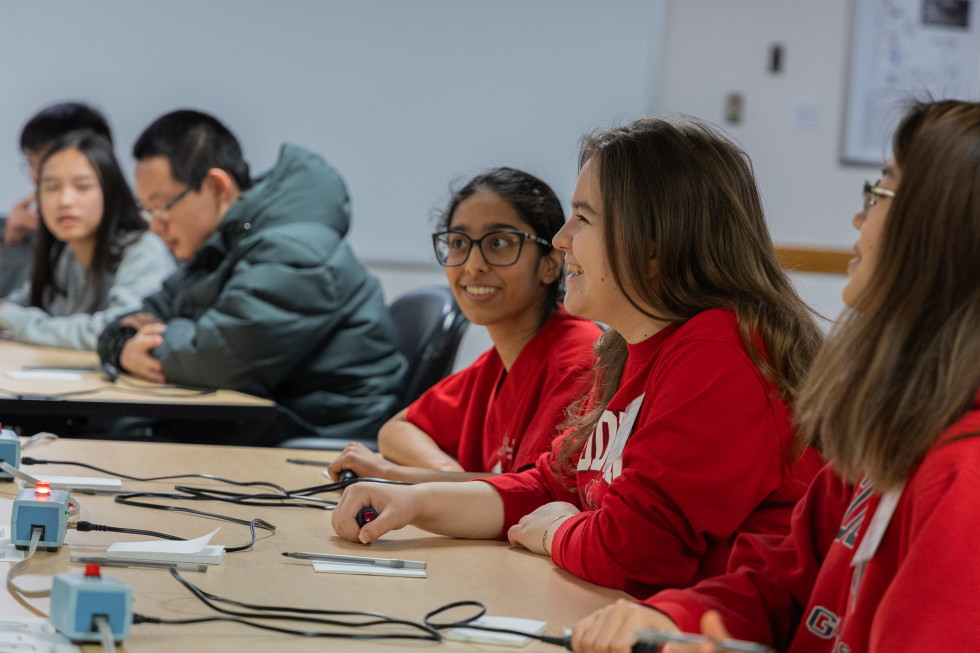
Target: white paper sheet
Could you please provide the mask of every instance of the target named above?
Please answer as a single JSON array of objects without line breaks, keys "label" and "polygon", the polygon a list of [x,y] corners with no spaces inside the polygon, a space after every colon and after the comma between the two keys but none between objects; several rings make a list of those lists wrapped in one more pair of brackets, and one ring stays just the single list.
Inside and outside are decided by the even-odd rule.
[{"label": "white paper sheet", "polygon": [[131,558],[167,562],[194,562],[212,564],[218,564],[223,560],[225,553],[224,545],[209,545],[211,538],[218,532],[219,528],[204,536],[191,540],[182,541],[160,540],[133,542],[115,542],[107,548],[107,558]]},{"label": "white paper sheet", "polygon": [[[529,643],[531,638],[517,635],[476,630],[464,628],[453,628],[445,633],[446,639],[469,642],[491,644],[504,646],[521,647]],[[473,621],[472,624],[516,630],[536,634],[542,634],[546,627],[546,622],[542,621],[518,618],[491,616],[483,616]]]}]

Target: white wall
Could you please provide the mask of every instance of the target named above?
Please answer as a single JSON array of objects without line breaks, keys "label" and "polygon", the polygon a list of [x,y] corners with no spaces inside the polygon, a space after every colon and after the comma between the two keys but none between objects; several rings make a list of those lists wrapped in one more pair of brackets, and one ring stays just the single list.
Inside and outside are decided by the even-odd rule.
[{"label": "white wall", "polygon": [[[15,155],[17,134],[24,120],[40,106],[62,99],[82,99],[102,108],[110,117],[121,162],[131,171],[130,146],[142,128],[164,111],[193,106],[218,115],[238,136],[255,173],[271,166],[281,141],[292,141],[324,154],[343,174],[351,190],[354,219],[350,239],[356,251],[381,278],[388,300],[413,287],[446,282],[430,251],[431,212],[447,198],[450,181],[496,165],[513,165],[543,177],[567,201],[575,184],[577,140],[585,131],[647,114],[660,85],[657,53],[663,41],[663,0],[495,0],[491,2],[372,0],[170,0],[160,3],[100,0],[81,3],[68,0],[0,1],[0,97],[0,202],[11,204],[31,189]],[[484,329],[470,329],[459,364],[467,363],[490,344]]]},{"label": "white wall", "polygon": [[[0,209],[29,190],[16,155],[16,137],[23,120],[41,105],[68,97],[89,100],[107,111],[117,136],[117,153],[130,170],[129,147],[140,130],[158,114],[179,106],[195,106],[217,114],[239,135],[256,173],[271,165],[280,141],[291,140],[323,153],[346,176],[355,214],[351,243],[382,281],[388,300],[411,288],[445,281],[429,252],[430,213],[447,198],[449,182],[493,165],[512,164],[543,176],[567,202],[574,184],[577,139],[583,132],[645,115],[690,113],[720,124],[742,143],[754,161],[776,243],[850,248],[856,238],[848,222],[859,205],[860,182],[878,172],[837,164],[851,11],[849,0],[497,0],[493,2],[356,0],[173,0],[163,3],[94,0],[83,4],[66,0],[0,1],[0,95]],[[796,274],[804,294],[826,315],[837,315],[843,278]],[[743,94],[746,114],[738,126],[724,123],[724,98],[729,91]],[[765,71],[768,46],[775,41],[785,45],[784,72],[776,77]],[[472,353],[490,345],[483,330],[472,330]]]},{"label": "white wall", "polygon": [[[849,0],[668,0],[667,8],[663,87],[655,106],[656,114],[676,112],[699,116],[722,126],[740,142],[754,163],[774,241],[778,244],[851,249],[857,237],[850,220],[861,205],[861,183],[880,177],[878,169],[844,166],[838,163],[843,122],[852,4]],[[808,274],[793,276],[803,294],[824,316],[835,317],[844,307],[839,295],[847,278],[841,276]],[[737,125],[725,122],[725,96],[734,92],[743,95],[743,121]],[[767,72],[768,52],[772,43],[783,44],[783,72],[775,75]]]},{"label": "white wall", "polygon": [[350,240],[365,259],[431,262],[429,234],[430,210],[446,196],[449,182],[495,165],[514,165],[539,175],[568,198],[574,185],[577,140],[584,131],[647,112],[659,84],[654,53],[662,41],[662,0],[550,0],[524,1],[390,0],[169,0],[162,2],[35,0],[28,2],[0,1],[0,95],[5,99],[0,124],[0,198],[19,198],[29,189],[15,156],[16,135],[23,121],[40,106],[66,97],[87,99],[106,110],[116,131],[118,153],[129,166],[129,148],[141,129],[163,112],[190,105],[216,114],[239,136],[255,173],[271,166],[281,141],[292,141],[324,154],[342,173],[350,187],[355,215]]}]

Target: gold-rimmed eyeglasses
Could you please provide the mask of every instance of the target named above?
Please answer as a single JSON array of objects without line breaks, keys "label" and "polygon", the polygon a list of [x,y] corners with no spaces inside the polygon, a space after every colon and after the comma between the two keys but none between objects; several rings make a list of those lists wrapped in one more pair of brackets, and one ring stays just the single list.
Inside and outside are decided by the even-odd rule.
[{"label": "gold-rimmed eyeglasses", "polygon": [[868,181],[864,181],[863,192],[863,212],[866,217],[869,209],[875,205],[878,197],[894,198],[896,194],[895,191],[880,187],[881,180],[879,179],[873,184]]}]

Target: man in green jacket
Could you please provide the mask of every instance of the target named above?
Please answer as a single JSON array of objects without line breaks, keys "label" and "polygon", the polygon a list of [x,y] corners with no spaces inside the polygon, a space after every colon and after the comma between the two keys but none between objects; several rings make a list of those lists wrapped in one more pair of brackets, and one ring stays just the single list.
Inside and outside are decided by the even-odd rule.
[{"label": "man in green jacket", "polygon": [[342,439],[374,437],[380,426],[394,411],[407,364],[396,348],[394,332],[378,281],[366,272],[344,239],[350,223],[349,200],[343,179],[319,156],[296,146],[284,145],[274,168],[253,182],[235,135],[214,117],[196,111],[182,110],[163,115],[147,128],[134,144],[136,194],[151,228],[185,264],[164,283],[161,291],[146,298],[141,312],[118,319],[100,337],[99,352],[103,361],[150,381],[232,389],[276,400],[281,417],[274,433],[253,436],[251,444],[273,444],[288,437],[313,435]]}]

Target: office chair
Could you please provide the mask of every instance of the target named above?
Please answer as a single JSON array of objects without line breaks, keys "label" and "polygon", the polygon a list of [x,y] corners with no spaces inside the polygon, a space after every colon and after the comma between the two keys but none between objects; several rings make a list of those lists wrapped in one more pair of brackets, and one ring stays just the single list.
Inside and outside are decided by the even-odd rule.
[{"label": "office chair", "polygon": [[[397,347],[409,363],[396,413],[417,399],[424,392],[451,372],[461,340],[469,323],[456,303],[449,288],[445,286],[431,286],[405,293],[389,305],[389,312],[395,327]],[[349,441],[332,438],[301,437],[284,440],[279,447],[301,449],[342,450]],[[376,434],[365,434],[365,438],[356,440],[376,451],[377,447]]]},{"label": "office chair", "polygon": [[396,299],[388,308],[395,326],[398,348],[409,363],[404,390],[401,397],[399,410],[407,406],[433,385],[447,376],[451,372],[462,337],[469,323],[456,303],[449,288],[444,286],[432,286],[409,292]]}]

